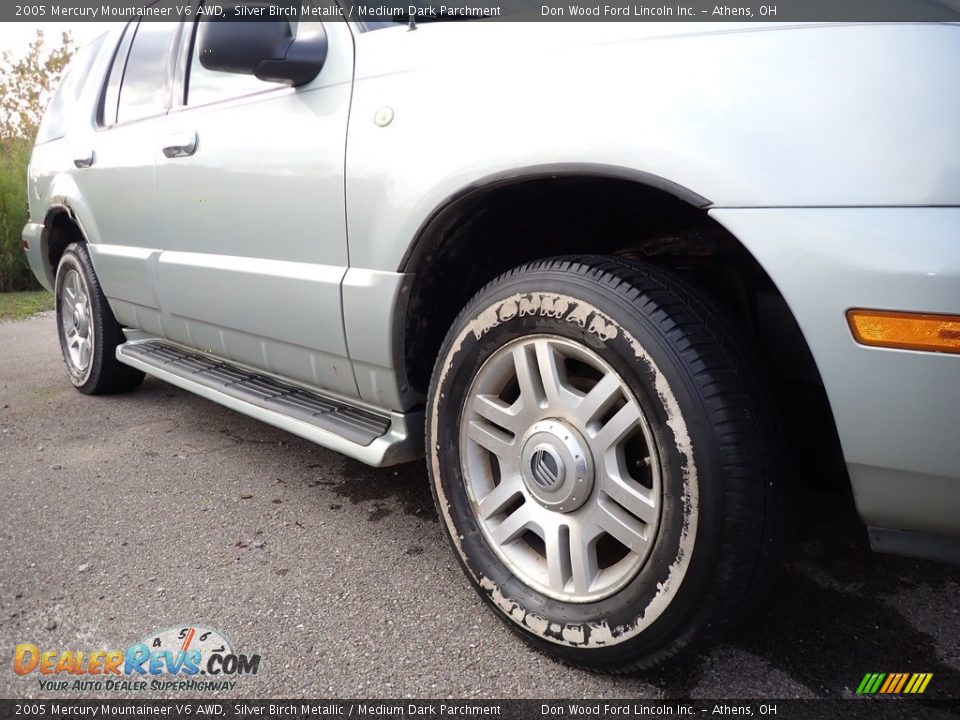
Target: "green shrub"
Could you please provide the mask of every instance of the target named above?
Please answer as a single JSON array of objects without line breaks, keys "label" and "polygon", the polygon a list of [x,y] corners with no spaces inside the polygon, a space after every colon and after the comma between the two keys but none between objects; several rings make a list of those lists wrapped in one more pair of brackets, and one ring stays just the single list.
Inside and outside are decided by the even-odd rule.
[{"label": "green shrub", "polygon": [[0,52],[0,292],[36,289],[39,285],[29,268],[22,246],[21,232],[28,219],[27,172],[33,142],[45,108],[59,82],[75,48],[70,35],[63,32],[58,43],[46,44],[42,29],[37,29],[34,39],[22,56],[16,57],[9,51]]},{"label": "green shrub", "polygon": [[35,289],[39,286],[28,266],[27,259],[22,247],[21,232],[28,219],[27,192],[27,170],[30,154],[30,142],[20,139],[6,139],[0,143],[0,292]]}]

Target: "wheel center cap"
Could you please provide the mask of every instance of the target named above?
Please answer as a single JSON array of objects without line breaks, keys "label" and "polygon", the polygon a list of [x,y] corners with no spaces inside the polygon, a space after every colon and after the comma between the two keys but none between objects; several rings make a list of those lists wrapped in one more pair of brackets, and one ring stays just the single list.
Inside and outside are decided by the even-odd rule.
[{"label": "wheel center cap", "polygon": [[588,447],[581,434],[565,422],[558,420],[544,420],[534,424],[523,437],[521,448],[521,474],[528,491],[538,503],[550,510],[567,513],[576,510],[584,504],[592,493],[593,485],[593,461]]},{"label": "wheel center cap", "polygon": [[88,330],[88,322],[84,306],[79,305],[74,309],[73,318],[73,324],[78,333],[81,337],[86,337]]},{"label": "wheel center cap", "polygon": [[554,489],[564,481],[565,469],[562,459],[557,451],[548,443],[542,443],[534,449],[530,463],[531,476],[538,486],[544,490],[549,491]]}]

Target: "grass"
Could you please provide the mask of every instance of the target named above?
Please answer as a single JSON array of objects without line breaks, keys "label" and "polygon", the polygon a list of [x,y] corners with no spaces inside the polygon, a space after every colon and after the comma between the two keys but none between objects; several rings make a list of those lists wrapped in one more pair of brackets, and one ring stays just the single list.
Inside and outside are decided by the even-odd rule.
[{"label": "grass", "polygon": [[0,320],[18,320],[27,318],[39,312],[54,309],[54,296],[45,290],[35,291],[0,293]]}]

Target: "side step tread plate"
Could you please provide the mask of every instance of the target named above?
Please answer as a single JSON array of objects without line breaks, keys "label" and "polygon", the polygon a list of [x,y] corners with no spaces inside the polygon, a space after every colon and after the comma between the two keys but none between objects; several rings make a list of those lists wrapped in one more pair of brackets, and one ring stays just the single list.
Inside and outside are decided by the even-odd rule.
[{"label": "side step tread plate", "polygon": [[354,444],[367,446],[387,433],[391,424],[391,417],[327,397],[296,385],[233,365],[228,362],[158,340],[147,340],[122,345],[118,349],[118,358],[135,360],[147,366],[160,369],[250,404],[290,417],[335,434]]}]

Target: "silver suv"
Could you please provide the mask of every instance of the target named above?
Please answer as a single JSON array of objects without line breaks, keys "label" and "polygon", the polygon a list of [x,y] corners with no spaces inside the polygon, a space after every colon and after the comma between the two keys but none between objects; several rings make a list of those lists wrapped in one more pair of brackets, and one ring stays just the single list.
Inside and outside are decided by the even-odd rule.
[{"label": "silver suv", "polygon": [[131,391],[149,374],[377,467],[425,456],[439,514],[464,572],[493,611],[527,641],[577,665],[621,672],[651,666],[716,635],[756,605],[776,565],[797,481],[838,471],[849,484],[875,550],[957,560],[960,553],[960,107],[960,26],[943,24],[773,25],[320,22],[310,18],[242,22],[228,18],[121,25],[80,52],[43,122],[28,175],[31,219],[22,236],[34,273],[56,296],[60,342],[72,384],[87,394]]}]

